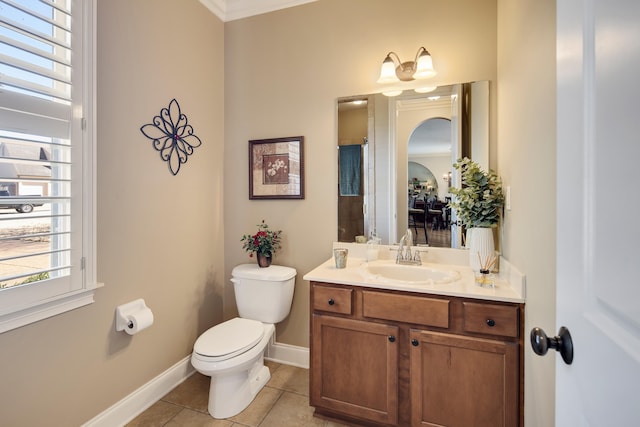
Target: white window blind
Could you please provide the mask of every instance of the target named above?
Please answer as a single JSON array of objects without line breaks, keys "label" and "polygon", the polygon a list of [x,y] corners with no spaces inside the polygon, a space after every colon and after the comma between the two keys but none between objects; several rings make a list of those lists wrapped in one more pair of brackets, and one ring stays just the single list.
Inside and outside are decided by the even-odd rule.
[{"label": "white window blind", "polygon": [[83,0],[0,0],[0,332],[3,317],[20,310],[37,311],[61,299],[67,299],[90,288],[85,281],[85,253],[92,244],[87,235],[88,214],[92,214],[92,180],[91,157],[87,155],[91,134],[86,128],[87,93],[86,82],[88,39],[83,34],[83,25],[87,25],[84,8],[93,10],[93,1]]}]

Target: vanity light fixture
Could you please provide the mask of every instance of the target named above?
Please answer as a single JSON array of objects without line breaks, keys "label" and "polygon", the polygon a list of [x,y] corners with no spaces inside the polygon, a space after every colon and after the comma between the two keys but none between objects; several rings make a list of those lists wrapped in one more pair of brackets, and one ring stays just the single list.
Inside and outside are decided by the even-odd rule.
[{"label": "vanity light fixture", "polygon": [[[424,47],[420,47],[413,61],[402,62],[397,54],[393,51],[388,53],[381,67],[380,75],[377,84],[395,84],[404,81],[420,80],[429,78],[434,76],[438,73],[434,69],[431,55]],[[387,90],[382,93],[387,96],[396,96],[402,93],[402,89],[395,88]],[[435,90],[436,86],[426,86],[416,89],[416,92],[425,93]]]}]

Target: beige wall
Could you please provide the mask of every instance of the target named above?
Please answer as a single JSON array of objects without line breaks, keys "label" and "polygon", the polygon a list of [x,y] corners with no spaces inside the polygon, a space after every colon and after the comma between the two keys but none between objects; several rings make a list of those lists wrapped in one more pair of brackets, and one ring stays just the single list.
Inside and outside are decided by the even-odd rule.
[{"label": "beige wall", "polygon": [[[525,332],[538,325],[549,333],[556,332],[555,315],[556,164],[556,98],[555,1],[517,2],[510,0],[498,0],[498,142],[498,171],[507,186],[511,187],[511,210],[506,212],[503,234],[504,255],[527,276],[527,297],[525,315]],[[525,339],[525,424],[529,426],[554,426],[555,368],[556,356],[539,357],[534,354]]]},{"label": "beige wall", "polygon": [[[95,416],[190,354],[195,339],[204,329],[221,320],[223,271],[222,173],[224,117],[223,24],[196,0],[98,0],[97,134],[98,176],[97,225],[98,279],[106,285],[97,291],[95,304],[27,326],[0,335],[0,424],[6,426],[78,426]],[[203,144],[174,177],[139,129],[176,97]],[[155,325],[133,337],[115,331],[114,314],[116,306],[143,297],[155,315]]]},{"label": "beige wall", "polygon": [[[291,316],[277,327],[277,341],[294,345],[308,346],[309,320],[308,283],[302,280],[303,275],[330,257],[331,244],[337,237],[337,145],[336,102],[338,97],[369,93],[379,90],[375,83],[381,63],[387,53],[393,50],[405,60],[412,59],[420,46],[424,46],[431,52],[438,73],[437,82],[442,84],[478,80],[496,80],[496,0],[460,0],[443,2],[370,0],[321,0],[317,2],[225,24],[225,201],[225,276],[227,280],[234,265],[252,261],[242,249],[239,240],[244,233],[252,232],[262,219],[284,233],[283,250],[275,257],[275,263],[292,266],[299,271]],[[247,140],[305,135],[305,164],[306,198],[298,201],[250,201],[248,197]],[[236,314],[232,288],[228,287],[225,296],[225,317]]]}]

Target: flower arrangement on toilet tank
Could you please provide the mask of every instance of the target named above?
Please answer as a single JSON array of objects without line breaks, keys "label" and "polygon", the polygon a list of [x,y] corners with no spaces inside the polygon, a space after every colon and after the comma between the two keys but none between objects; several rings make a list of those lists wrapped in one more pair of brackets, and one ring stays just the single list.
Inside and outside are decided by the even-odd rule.
[{"label": "flower arrangement on toilet tank", "polygon": [[456,196],[449,205],[456,210],[458,219],[468,228],[494,228],[498,223],[504,202],[504,198],[501,180],[493,170],[487,172],[481,169],[478,164],[465,157],[456,162],[453,167],[460,170],[462,184],[461,188],[451,188],[450,192]]},{"label": "flower arrangement on toilet tank", "polygon": [[258,230],[254,235],[247,234],[242,236],[241,241],[243,244],[243,249],[250,253],[250,257],[253,257],[254,253],[268,257],[274,255],[277,250],[281,249],[281,230],[274,231],[270,229],[263,219],[262,222],[257,225]]}]

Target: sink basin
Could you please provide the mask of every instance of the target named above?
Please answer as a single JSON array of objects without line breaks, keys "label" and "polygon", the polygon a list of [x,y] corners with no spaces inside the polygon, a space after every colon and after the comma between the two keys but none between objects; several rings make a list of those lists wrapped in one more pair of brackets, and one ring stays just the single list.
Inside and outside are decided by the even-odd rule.
[{"label": "sink basin", "polygon": [[373,262],[365,263],[360,267],[363,275],[370,280],[378,280],[386,283],[393,282],[405,284],[423,285],[446,284],[454,282],[460,279],[461,275],[458,271],[447,268],[442,268],[432,265],[403,265],[397,264],[393,261],[375,261]]}]

